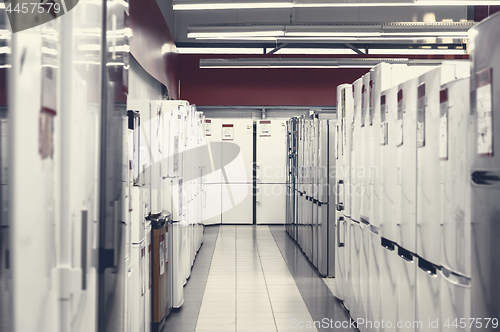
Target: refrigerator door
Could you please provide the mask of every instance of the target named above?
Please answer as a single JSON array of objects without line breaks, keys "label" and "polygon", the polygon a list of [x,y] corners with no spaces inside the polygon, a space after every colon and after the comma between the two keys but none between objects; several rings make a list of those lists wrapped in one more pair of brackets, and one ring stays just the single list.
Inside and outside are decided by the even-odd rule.
[{"label": "refrigerator door", "polygon": [[[279,120],[274,119],[270,120],[261,120],[257,121],[257,144],[256,148],[257,160],[257,179],[258,183],[285,183],[286,179],[285,171],[287,154],[286,151],[286,129],[284,120]],[[269,149],[270,145],[274,148]]]},{"label": "refrigerator door", "polygon": [[371,106],[371,98],[373,81],[371,77],[371,71],[363,76],[362,98],[361,127],[361,137],[357,137],[360,139],[360,162],[356,170],[358,181],[360,185],[360,221],[364,219],[365,223],[370,221],[370,199],[370,181],[371,159],[372,150],[370,148],[370,136],[373,120]]},{"label": "refrigerator door", "polygon": [[[399,268],[398,263],[400,260],[397,253],[398,249],[394,242],[382,238],[381,243],[382,245],[380,265],[380,293],[382,294],[380,302],[380,315],[381,321],[391,322],[392,326],[386,329],[385,330],[396,330],[395,323],[398,319],[397,311],[399,306],[398,299],[398,282]],[[383,328],[379,330],[384,331]]]},{"label": "refrigerator door", "polygon": [[[221,165],[223,165],[222,182],[229,183],[246,183],[251,184],[253,180],[253,119],[232,119],[222,121],[222,129],[226,136],[221,139],[225,143],[234,143],[232,144],[222,144],[222,161]],[[286,166],[285,158],[284,160],[282,167]],[[283,178],[283,183],[285,182],[285,178]],[[251,210],[247,212],[251,214]],[[283,143],[286,143],[286,139]]]},{"label": "refrigerator door", "polygon": [[471,276],[471,242],[470,179],[469,171],[470,166],[469,149],[472,140],[470,136],[471,130],[469,123],[470,119],[469,107],[470,103],[469,85],[469,79],[462,79],[443,85],[440,93],[439,154],[443,178],[441,182],[442,209],[441,254],[440,264],[448,269],[464,276]]},{"label": "refrigerator door", "polygon": [[[405,326],[401,327],[397,327],[396,331],[404,331],[406,332],[415,331],[414,323],[416,320],[416,280],[417,258],[410,252],[400,247],[399,246],[398,251],[399,256],[396,263],[397,273],[397,321],[405,322]],[[406,322],[412,322],[411,326],[406,324]]]},{"label": "refrigerator door", "polygon": [[[498,128],[500,128],[500,88],[499,42],[500,14],[497,13],[474,27],[469,33],[472,65],[471,70],[471,114],[473,118],[472,128],[474,135],[474,142],[471,146],[471,191],[472,207],[471,214],[474,218],[471,231],[472,235],[472,317],[477,318],[481,317],[500,318],[500,285],[497,280],[500,273],[500,266],[498,258],[500,231],[499,223],[500,209],[500,158],[500,136]],[[475,326],[472,331],[493,331],[493,327],[481,328]]]},{"label": "refrigerator door", "polygon": [[[443,267],[438,273],[440,277],[440,289],[439,293],[440,297],[440,323],[444,330],[466,332],[471,331],[471,324],[460,325],[460,320],[461,318],[466,320],[466,322],[470,322],[473,317],[471,314],[471,305],[472,301],[471,292],[471,279],[458,274]],[[481,325],[484,323],[481,320]]]},{"label": "refrigerator door", "polygon": [[[329,121],[325,119],[319,121],[319,132],[318,163],[317,172],[318,194],[317,198],[318,212],[318,264],[317,266],[319,273],[325,276],[328,274],[329,242],[331,234],[328,215],[329,209],[329,201],[328,197],[329,191],[329,160],[328,155],[330,150],[329,147],[330,142],[335,143],[333,138],[331,142],[329,136]],[[332,240],[334,240],[334,229],[333,234]],[[331,181],[335,181],[334,177]]]},{"label": "refrigerator door", "polygon": [[361,220],[360,214],[361,208],[361,198],[364,193],[363,191],[362,176],[358,176],[363,166],[363,157],[364,119],[363,98],[365,94],[363,91],[363,78],[360,78],[353,83],[354,97],[354,104],[351,126],[352,126],[350,146],[351,147],[350,164],[350,180],[347,189],[347,194],[349,195],[352,204],[350,212],[351,219],[357,222]]},{"label": "refrigerator door", "polygon": [[[370,246],[368,260],[369,263],[368,268],[370,273],[368,289],[369,294],[368,297],[368,301],[367,318],[374,322],[381,322],[381,269],[385,268],[382,264],[382,256],[384,248],[381,245],[381,239],[376,228],[371,225],[369,234],[370,240],[368,246]],[[378,327],[375,324],[366,330],[370,331],[380,331],[380,326]]]},{"label": "refrigerator door", "polygon": [[327,220],[326,218],[328,232],[327,243],[327,277],[336,277],[335,269],[337,250],[337,238],[336,240],[337,230],[336,219],[337,215],[336,198],[336,189],[338,176],[334,170],[336,170],[338,139],[338,120],[328,120],[328,129],[329,133],[328,138],[328,166],[325,171],[328,181],[327,189],[328,199],[328,205]]},{"label": "refrigerator door", "polygon": [[[442,328],[443,322],[438,323],[441,316],[440,293],[442,284],[441,281],[441,274],[439,274],[439,267],[431,262],[421,258],[418,258],[418,264],[416,280],[416,321],[418,322],[415,327],[415,331],[428,331],[430,327],[429,324],[437,323],[435,328]],[[458,318],[465,318],[463,317],[455,317]]]},{"label": "refrigerator door", "polygon": [[257,205],[256,209],[257,217],[257,224],[284,224],[285,196],[286,184],[257,184]]},{"label": "refrigerator door", "polygon": [[414,253],[416,250],[415,238],[416,226],[416,202],[417,168],[417,144],[416,140],[417,106],[417,98],[418,78],[414,78],[399,85],[398,98],[398,117],[397,119],[400,132],[397,135],[400,140],[397,144],[398,162],[400,168],[398,171],[398,185],[400,192],[397,194],[401,197],[399,206],[400,212],[400,216],[397,220],[398,229],[396,242],[402,247],[407,250]]},{"label": "refrigerator door", "polygon": [[225,190],[222,191],[223,194],[222,199],[222,224],[253,224],[253,218],[252,208],[253,202],[253,184],[233,184],[224,184]]},{"label": "refrigerator door", "polygon": [[397,145],[396,141],[397,125],[397,100],[398,88],[394,87],[382,92],[380,102],[381,106],[380,111],[381,120],[380,133],[380,176],[381,206],[380,233],[381,237],[392,241],[396,241],[397,227],[397,213],[399,205],[400,195],[397,184],[399,168],[397,162]]}]

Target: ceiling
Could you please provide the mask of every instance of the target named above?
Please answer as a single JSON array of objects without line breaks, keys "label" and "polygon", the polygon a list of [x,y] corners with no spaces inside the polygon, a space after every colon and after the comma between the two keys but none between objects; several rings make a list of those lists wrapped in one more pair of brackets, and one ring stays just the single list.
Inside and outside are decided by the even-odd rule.
[{"label": "ceiling", "polygon": [[[465,54],[467,46],[467,31],[473,24],[474,6],[459,5],[455,6],[374,6],[344,7],[317,7],[199,10],[172,10],[172,0],[157,0],[180,53],[293,54]],[[341,0],[350,3],[372,1],[376,0]],[[178,2],[195,0],[173,0]],[[428,22],[425,24],[415,24],[418,22]],[[259,0],[246,0],[257,3]]]}]

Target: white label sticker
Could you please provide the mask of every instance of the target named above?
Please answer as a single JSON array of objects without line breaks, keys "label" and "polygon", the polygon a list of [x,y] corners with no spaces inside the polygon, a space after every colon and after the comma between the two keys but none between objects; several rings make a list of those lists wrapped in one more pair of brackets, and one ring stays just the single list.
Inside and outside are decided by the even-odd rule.
[{"label": "white label sticker", "polygon": [[477,142],[478,154],[482,156],[493,156],[493,125],[492,92],[492,72],[491,68],[478,73],[477,74],[477,86],[476,96],[477,100],[476,104],[477,106]]},{"label": "white label sticker", "polygon": [[449,108],[448,95],[448,90],[447,88],[440,91],[440,109],[439,132],[439,158],[442,160],[448,160],[448,112]]},{"label": "white label sticker", "polygon": [[212,125],[211,120],[207,119],[205,122],[205,136],[211,136],[212,130]]},{"label": "white label sticker", "polygon": [[417,115],[417,147],[421,147],[425,146],[425,105],[425,95],[426,97],[425,88],[425,82],[418,87]]},{"label": "white label sticker", "polygon": [[164,238],[164,234],[162,234],[161,236],[160,234],[159,250],[159,254],[160,260],[159,265],[160,263],[159,269],[160,267],[160,275],[163,275],[165,272],[165,248],[164,244],[165,244]]},{"label": "white label sticker", "polygon": [[260,121],[260,137],[270,137],[271,135],[271,122],[270,120],[268,121]]},{"label": "white label sticker", "polygon": [[223,129],[223,135],[222,140],[234,140],[234,128],[233,124],[224,124],[222,125]]},{"label": "white label sticker", "polygon": [[397,145],[398,147],[403,145],[403,115],[404,111],[403,106],[403,91],[401,88],[398,93],[398,107],[397,114],[396,135],[396,139]]}]

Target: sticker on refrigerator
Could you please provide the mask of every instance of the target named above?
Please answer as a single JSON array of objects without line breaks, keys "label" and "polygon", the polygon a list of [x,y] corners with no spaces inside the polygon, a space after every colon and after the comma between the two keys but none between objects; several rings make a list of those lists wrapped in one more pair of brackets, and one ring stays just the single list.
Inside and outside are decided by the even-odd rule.
[{"label": "sticker on refrigerator", "polygon": [[146,285],[144,269],[145,267],[145,244],[143,243],[140,248],[141,252],[140,269],[141,290],[141,296],[145,296],[144,295],[146,291]]},{"label": "sticker on refrigerator", "polygon": [[402,146],[403,144],[403,115],[404,111],[403,104],[403,91],[401,88],[398,92],[397,97],[398,102],[397,107],[397,115],[396,136],[396,143],[397,147]]},{"label": "sticker on refrigerator", "polygon": [[175,136],[174,137],[174,147],[173,166],[173,171],[176,172],[178,171],[179,167],[179,136],[177,135]]},{"label": "sticker on refrigerator", "polygon": [[380,115],[381,119],[380,138],[380,145],[387,145],[388,143],[388,125],[386,121],[386,96],[382,94],[381,99],[381,108]]},{"label": "sticker on refrigerator", "polygon": [[160,260],[159,265],[160,275],[163,275],[165,272],[165,243],[164,238],[165,240],[165,235],[163,234],[161,234],[159,238],[160,238],[159,245],[159,256]]},{"label": "sticker on refrigerator", "polygon": [[337,124],[336,129],[336,147],[335,151],[336,159],[338,159],[339,153],[340,144],[339,143],[339,127]]},{"label": "sticker on refrigerator", "polygon": [[448,89],[446,88],[440,91],[440,109],[439,132],[439,158],[442,160],[448,160],[448,111],[449,107],[448,96]]},{"label": "sticker on refrigerator", "polygon": [[222,127],[223,130],[222,135],[222,140],[234,140],[234,128],[233,124],[223,124]]},{"label": "sticker on refrigerator", "polygon": [[417,147],[421,147],[425,146],[425,95],[426,97],[425,88],[425,82],[418,87],[417,113]]},{"label": "sticker on refrigerator", "polygon": [[269,120],[267,121],[261,121],[259,122],[260,132],[260,137],[271,137],[271,121]]},{"label": "sticker on refrigerator", "polygon": [[364,84],[362,87],[361,106],[361,127],[364,127],[365,125],[366,106],[365,98],[366,94],[366,87]]},{"label": "sticker on refrigerator", "polygon": [[211,136],[212,130],[212,126],[211,121],[210,119],[206,119],[205,122],[205,136]]},{"label": "sticker on refrigerator", "polygon": [[374,85],[373,80],[370,80],[369,85],[369,125],[372,126],[373,124],[374,113],[373,98],[373,91]]},{"label": "sticker on refrigerator", "polygon": [[493,125],[492,92],[492,69],[490,68],[476,74],[477,88],[476,94],[477,116],[477,147],[479,156],[493,156]]}]

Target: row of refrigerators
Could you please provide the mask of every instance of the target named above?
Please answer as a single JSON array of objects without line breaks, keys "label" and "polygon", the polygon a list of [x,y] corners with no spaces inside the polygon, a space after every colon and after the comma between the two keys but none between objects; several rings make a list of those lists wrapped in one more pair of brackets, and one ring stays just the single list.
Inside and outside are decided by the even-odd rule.
[{"label": "row of refrigerators", "polygon": [[290,194],[287,201],[287,231],[300,245],[321,274],[335,277],[334,295],[342,301],[361,331],[431,331],[491,331],[497,328],[500,317],[498,256],[500,184],[499,156],[494,150],[498,145],[500,79],[495,70],[500,70],[498,49],[491,47],[499,38],[496,32],[500,26],[500,16],[496,15],[477,25],[470,33],[470,62],[445,62],[437,67],[411,67],[381,63],[353,83],[339,86],[337,90],[338,120],[322,120],[318,114],[288,121],[289,176],[287,184]]},{"label": "row of refrigerators", "polygon": [[127,144],[130,164],[130,208],[131,214],[130,257],[128,271],[131,292],[129,305],[124,305],[127,311],[124,331],[160,331],[171,308],[178,308],[184,303],[183,288],[189,278],[196,254],[202,244],[207,194],[205,188],[206,177],[211,171],[209,156],[205,139],[205,122],[203,114],[186,101],[160,100],[128,100],[127,123],[128,127]]}]

